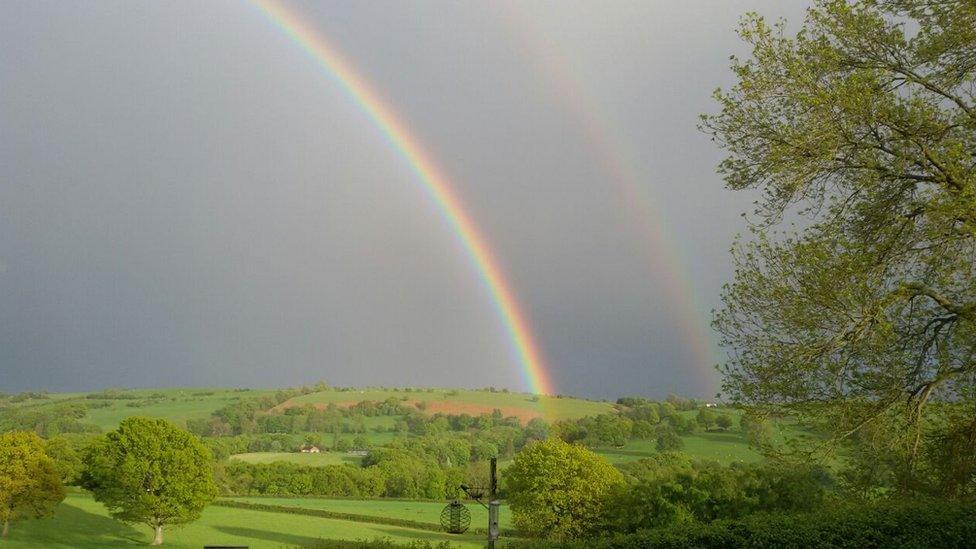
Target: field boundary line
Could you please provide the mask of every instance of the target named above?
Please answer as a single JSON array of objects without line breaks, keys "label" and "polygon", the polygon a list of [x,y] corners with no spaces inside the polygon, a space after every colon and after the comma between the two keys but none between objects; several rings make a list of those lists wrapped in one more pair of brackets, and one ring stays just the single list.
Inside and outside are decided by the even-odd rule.
[{"label": "field boundary line", "polygon": [[[298,507],[225,500],[216,500],[211,505],[234,508],[272,512],[277,512],[356,522],[389,525],[422,530],[443,533],[443,529],[439,524],[378,516],[339,512],[322,509],[313,509]],[[471,528],[468,532],[476,534],[487,532],[485,528]],[[517,532],[504,528],[501,533],[507,536],[516,536]]]}]

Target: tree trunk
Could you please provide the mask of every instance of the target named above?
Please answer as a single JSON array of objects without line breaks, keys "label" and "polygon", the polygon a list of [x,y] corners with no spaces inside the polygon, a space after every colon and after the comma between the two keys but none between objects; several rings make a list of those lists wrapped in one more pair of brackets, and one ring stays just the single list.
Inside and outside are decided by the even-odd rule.
[{"label": "tree trunk", "polygon": [[161,524],[154,526],[154,538],[151,545],[155,546],[163,544],[163,534],[162,532],[163,526]]},{"label": "tree trunk", "polygon": [[0,537],[5,538],[9,537],[8,536],[9,530],[9,520],[5,520],[3,524],[2,534],[0,534]]}]

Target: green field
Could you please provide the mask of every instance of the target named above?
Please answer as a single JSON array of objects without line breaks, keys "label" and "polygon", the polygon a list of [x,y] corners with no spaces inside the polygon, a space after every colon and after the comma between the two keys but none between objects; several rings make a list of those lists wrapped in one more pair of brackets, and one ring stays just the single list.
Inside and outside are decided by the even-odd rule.
[{"label": "green field", "polygon": [[83,403],[89,407],[83,421],[94,424],[105,430],[115,428],[122,419],[132,416],[147,416],[165,419],[183,426],[188,419],[208,419],[214,411],[235,401],[273,394],[275,390],[197,388],[177,388],[175,389],[128,389],[114,391],[116,395],[124,398],[100,398],[101,392],[87,393],[52,393],[43,399],[30,399],[23,402],[7,404],[12,408],[42,408],[72,402]]},{"label": "green field", "polygon": [[568,397],[536,396],[524,393],[504,392],[493,392],[481,390],[449,389],[417,389],[409,391],[380,388],[370,388],[358,390],[330,390],[317,392],[295,397],[289,401],[288,405],[321,404],[348,404],[364,401],[381,401],[391,398],[403,399],[420,402],[454,404],[458,406],[457,410],[451,413],[467,412],[473,415],[482,412],[490,413],[495,407],[505,411],[520,409],[531,411],[549,420],[571,419],[610,412],[614,409],[614,404]]},{"label": "green field", "polygon": [[[424,402],[430,405],[429,413],[438,412],[477,415],[499,409],[506,415],[519,415],[525,424],[531,417],[539,416],[550,421],[576,418],[610,412],[614,409],[613,404],[576,398],[537,397],[524,393],[479,390],[370,388],[358,390],[328,390],[295,397],[279,408],[297,405],[353,404],[364,400],[381,401],[392,397],[412,402]],[[101,392],[89,393],[50,393],[45,398],[5,404],[10,408],[45,407],[72,402],[85,403],[89,408],[83,421],[107,430],[114,429],[122,419],[132,416],[159,417],[183,426],[190,419],[207,419],[216,410],[236,401],[274,394],[274,389],[171,388],[167,389],[135,389],[113,390],[116,398],[101,398]],[[371,444],[387,444],[397,435],[390,432],[374,432],[374,426],[391,430],[399,417],[380,416],[362,418],[368,430],[365,435]]]},{"label": "green field", "polygon": [[[684,446],[681,452],[694,459],[716,461],[723,464],[728,464],[736,461],[743,462],[753,462],[761,460],[762,456],[751,448],[744,437],[736,428],[727,432],[715,431],[697,433],[681,437],[684,442]],[[655,440],[642,441],[632,440],[621,448],[600,448],[593,451],[605,457],[612,463],[618,464],[633,461],[651,456],[658,453]]]},{"label": "green field", "polygon": [[[136,415],[162,418],[182,425],[189,419],[206,419],[216,410],[228,404],[241,399],[258,397],[275,392],[268,390],[252,390],[190,389],[147,390],[125,391],[127,395],[143,395],[147,398],[136,400],[123,399],[105,401],[111,404],[107,407],[89,410],[85,420],[106,429],[114,428],[123,418]],[[163,398],[151,398],[155,395],[163,395]],[[139,403],[133,407],[131,403]]]},{"label": "green field", "polygon": [[[212,506],[207,508],[199,521],[182,527],[164,530],[165,540],[164,547],[191,548],[197,549],[204,545],[244,545],[253,548],[297,547],[310,545],[320,539],[351,540],[387,537],[394,541],[404,543],[420,539],[454,542],[457,547],[472,548],[483,547],[483,536],[472,534],[457,535],[378,524],[371,524],[290,514]],[[1,542],[3,547],[23,549],[42,547],[69,548],[106,548],[146,546],[151,539],[149,527],[129,525],[110,519],[103,506],[86,494],[72,493],[59,507],[54,518],[13,523],[9,537]]]},{"label": "green field", "polygon": [[310,466],[317,466],[346,464],[359,465],[363,459],[359,456],[349,455],[344,452],[303,453],[295,452],[257,452],[233,455],[229,458],[251,463],[263,463],[284,462]]},{"label": "green field", "polygon": [[[735,462],[757,462],[763,459],[762,455],[752,448],[739,426],[739,420],[743,411],[731,408],[714,408],[716,414],[727,414],[733,417],[733,426],[726,431],[714,429],[681,436],[685,446],[679,451],[694,459],[715,461],[725,465]],[[605,457],[613,464],[625,463],[652,456],[657,453],[656,440],[630,440],[624,446],[617,448],[595,448],[595,452]],[[781,442],[788,437],[795,437],[802,433],[791,424],[780,423],[776,425],[774,440]],[[697,410],[679,412],[683,415],[693,418],[698,414]]]},{"label": "green field", "polygon": [[[232,501],[301,508],[380,517],[384,517],[428,523],[435,527],[439,524],[439,516],[447,502],[388,500],[365,500],[318,498],[241,497],[223,498]],[[487,522],[487,510],[476,502],[464,502],[471,514],[472,527],[484,528]],[[513,528],[510,513],[506,504],[500,507],[500,524],[502,528]]]}]

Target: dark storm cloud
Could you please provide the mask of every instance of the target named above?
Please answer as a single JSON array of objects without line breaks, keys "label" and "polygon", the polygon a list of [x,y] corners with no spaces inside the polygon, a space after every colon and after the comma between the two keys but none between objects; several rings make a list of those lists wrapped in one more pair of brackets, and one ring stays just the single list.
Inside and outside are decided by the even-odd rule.
[{"label": "dark storm cloud", "polygon": [[[0,27],[0,391],[160,385],[287,385],[324,378],[338,384],[408,384],[523,387],[503,330],[465,251],[399,156],[326,74],[253,7],[239,2],[104,2],[89,3],[4,3]],[[652,187],[669,224],[685,275],[699,302],[691,316],[704,322],[730,272],[726,251],[751,198],[725,192],[713,168],[722,155],[695,128],[697,114],[714,108],[709,93],[730,81],[727,55],[743,50],[733,32],[738,16],[750,10],[797,19],[801,3],[673,2],[484,3],[293,3],[314,27],[327,34],[409,125],[447,174],[494,249],[531,321],[560,391],[587,395],[709,393],[715,378],[691,351],[664,282],[639,251],[646,242],[621,211],[620,198],[563,95],[575,92],[552,84],[526,49],[526,29],[562,56],[618,138],[633,150],[641,184]]]}]

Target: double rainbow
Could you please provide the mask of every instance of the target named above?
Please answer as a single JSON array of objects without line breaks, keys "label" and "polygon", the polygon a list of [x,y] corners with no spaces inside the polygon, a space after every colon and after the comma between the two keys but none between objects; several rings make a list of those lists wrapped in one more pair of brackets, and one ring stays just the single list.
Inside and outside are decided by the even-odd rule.
[{"label": "double rainbow", "polygon": [[487,288],[494,306],[502,321],[520,365],[525,382],[531,391],[538,394],[553,394],[554,390],[542,358],[526,320],[488,245],[447,180],[418,141],[397,117],[393,111],[327,40],[322,34],[301,21],[297,15],[273,0],[250,0],[254,5],[308,54],[342,89],[375,125],[387,140],[409,165],[448,223],[460,240]]}]

